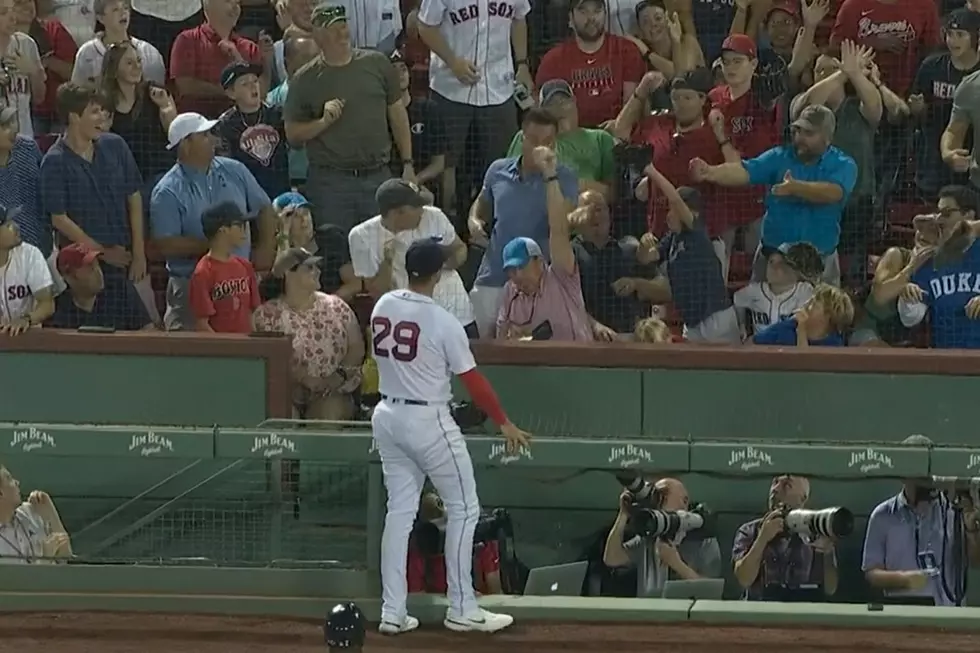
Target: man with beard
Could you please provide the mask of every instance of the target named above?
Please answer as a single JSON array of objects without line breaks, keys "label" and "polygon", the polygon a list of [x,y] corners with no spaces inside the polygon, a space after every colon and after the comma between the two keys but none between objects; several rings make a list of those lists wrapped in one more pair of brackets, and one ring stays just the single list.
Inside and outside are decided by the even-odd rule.
[{"label": "man with beard", "polygon": [[290,179],[282,111],[280,107],[267,105],[263,101],[261,85],[262,65],[237,62],[227,66],[221,74],[220,83],[234,103],[233,107],[220,115],[215,126],[215,133],[220,140],[218,152],[243,163],[269,197],[277,196],[290,188]]},{"label": "man with beard", "polygon": [[691,175],[696,182],[707,182],[731,187],[758,184],[769,186],[761,231],[761,241],[753,263],[753,280],[764,280],[767,262],[761,251],[766,246],[775,248],[786,242],[809,242],[817,248],[824,260],[824,272],[822,280],[833,285],[840,285],[840,268],[837,250],[840,233],[841,214],[856,183],[857,167],[853,159],[831,144],[836,129],[836,120],[832,111],[823,105],[803,108],[798,119],[792,123],[792,145],[774,147],[755,158],[733,163],[711,166],[701,159],[691,160]]},{"label": "man with beard", "polygon": [[[899,299],[898,310],[902,325],[912,327],[920,323],[928,314],[930,318],[931,347],[938,348],[980,349],[980,247],[975,243],[980,231],[980,222],[976,222],[978,200],[975,192],[965,186],[947,186],[939,191],[938,214],[931,217],[939,230],[939,246],[931,264],[923,265],[915,272]],[[920,227],[921,221],[916,219],[916,226]]]},{"label": "man with beard", "polygon": [[[714,108],[705,119],[705,104],[712,80],[709,70],[700,68],[674,79],[669,85],[669,95],[673,110],[670,114],[663,112],[642,118],[644,107],[643,99],[664,83],[663,76],[655,72],[646,73],[638,91],[616,119],[615,132],[620,139],[630,139],[635,143],[646,143],[653,147],[653,165],[676,187],[691,186],[700,191],[704,209],[704,226],[711,238],[718,238],[727,226],[727,212],[731,207],[722,202],[717,187],[697,183],[690,177],[689,162],[693,159],[702,159],[714,165],[728,161],[735,163],[740,161],[739,155],[725,134],[723,114]],[[637,198],[648,203],[648,231],[659,238],[667,232],[666,215],[669,208],[666,196],[651,189],[647,177],[642,177],[636,190]],[[723,243],[716,241],[714,245],[722,265],[723,276],[727,277],[727,257]]]},{"label": "man with beard", "polygon": [[606,32],[606,11],[605,0],[573,0],[570,6],[570,22],[573,34],[569,39],[553,48],[543,56],[537,72],[536,83],[539,88],[547,81],[559,79],[567,81],[574,93],[581,125],[588,127],[594,127],[613,119],[633,94],[646,68],[640,53],[636,46],[627,39]]},{"label": "man with beard", "polygon": [[[980,69],[980,54],[977,49],[980,38],[980,14],[965,7],[952,12],[946,19],[944,35],[947,50],[935,53],[926,58],[920,66],[913,83],[908,105],[913,114],[919,118],[922,132],[922,147],[917,149],[916,186],[930,202],[942,186],[953,184],[967,184],[968,176],[962,171],[952,170],[943,164],[939,146],[940,140],[952,113],[954,92],[964,78]],[[972,138],[966,135],[960,146],[967,150],[972,147]]]}]

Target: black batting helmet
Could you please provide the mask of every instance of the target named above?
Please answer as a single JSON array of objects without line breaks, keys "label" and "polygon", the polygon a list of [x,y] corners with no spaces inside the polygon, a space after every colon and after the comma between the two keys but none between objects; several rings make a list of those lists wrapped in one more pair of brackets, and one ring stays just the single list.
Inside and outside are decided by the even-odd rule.
[{"label": "black batting helmet", "polygon": [[328,614],[324,628],[325,643],[332,649],[343,649],[362,647],[365,639],[365,632],[364,615],[358,606],[351,601],[334,606]]}]

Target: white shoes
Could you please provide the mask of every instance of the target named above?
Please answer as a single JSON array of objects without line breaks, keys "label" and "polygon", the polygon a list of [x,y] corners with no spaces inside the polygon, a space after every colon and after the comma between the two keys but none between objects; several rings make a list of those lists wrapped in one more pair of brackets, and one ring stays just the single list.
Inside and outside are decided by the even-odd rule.
[{"label": "white shoes", "polygon": [[382,620],[378,628],[380,634],[392,636],[407,633],[416,630],[419,626],[419,620],[412,616],[408,615],[401,624],[396,623],[389,621]]},{"label": "white shoes", "polygon": [[460,632],[478,632],[493,633],[504,629],[514,623],[513,617],[509,615],[496,613],[481,609],[476,613],[467,617],[456,616],[448,610],[443,625],[451,631]]}]

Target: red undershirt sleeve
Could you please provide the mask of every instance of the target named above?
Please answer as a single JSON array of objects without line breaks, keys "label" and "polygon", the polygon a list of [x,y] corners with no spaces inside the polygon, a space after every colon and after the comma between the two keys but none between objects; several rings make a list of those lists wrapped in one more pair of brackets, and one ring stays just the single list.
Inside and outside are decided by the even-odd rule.
[{"label": "red undershirt sleeve", "polygon": [[460,375],[459,378],[466,388],[476,406],[486,413],[497,426],[501,426],[509,421],[494,390],[485,376],[474,367],[468,371]]}]

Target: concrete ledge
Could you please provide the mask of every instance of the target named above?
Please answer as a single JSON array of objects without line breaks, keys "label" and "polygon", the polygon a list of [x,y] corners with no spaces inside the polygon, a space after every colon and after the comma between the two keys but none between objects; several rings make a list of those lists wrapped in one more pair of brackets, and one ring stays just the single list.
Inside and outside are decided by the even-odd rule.
[{"label": "concrete ledge", "polygon": [[913,606],[883,606],[880,611],[871,611],[866,604],[776,603],[770,602],[720,601],[696,601],[689,614],[689,621],[717,625],[729,625],[734,624],[764,626],[796,625],[873,628],[920,627],[949,630],[980,630],[980,608]]}]

